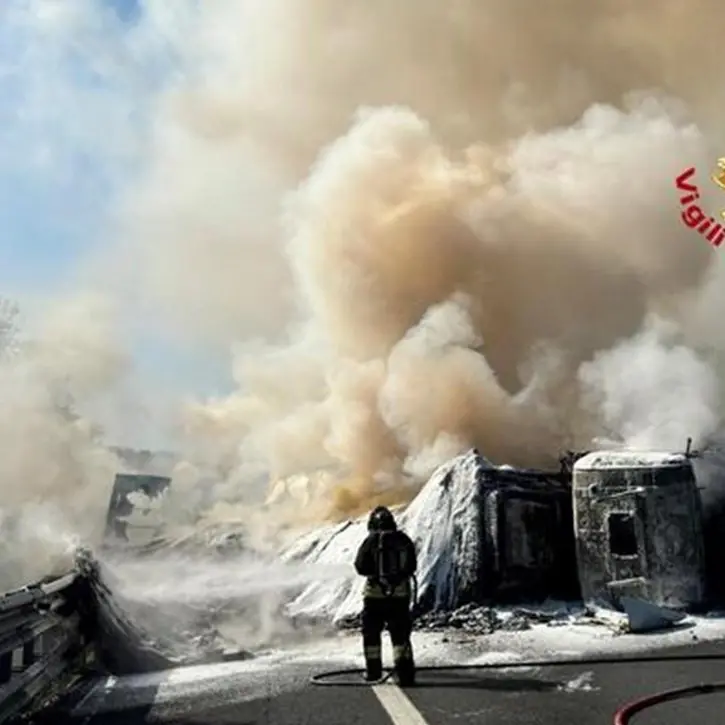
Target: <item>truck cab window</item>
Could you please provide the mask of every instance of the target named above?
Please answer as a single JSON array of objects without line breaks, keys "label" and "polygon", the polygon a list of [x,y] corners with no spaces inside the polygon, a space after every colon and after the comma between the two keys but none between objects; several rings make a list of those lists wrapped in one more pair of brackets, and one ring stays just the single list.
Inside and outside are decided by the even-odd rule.
[{"label": "truck cab window", "polygon": [[609,513],[608,518],[609,548],[611,554],[621,556],[635,556],[638,552],[637,539],[634,515],[626,513]]}]

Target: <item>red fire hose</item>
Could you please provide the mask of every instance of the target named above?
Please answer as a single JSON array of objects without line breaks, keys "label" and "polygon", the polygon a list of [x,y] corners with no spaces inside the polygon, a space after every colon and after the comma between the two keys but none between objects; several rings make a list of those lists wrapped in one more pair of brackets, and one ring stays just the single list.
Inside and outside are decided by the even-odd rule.
[{"label": "red fire hose", "polygon": [[708,694],[725,690],[725,682],[720,683],[710,683],[684,687],[653,694],[633,701],[622,706],[615,713],[612,725],[630,725],[632,718],[637,714],[644,710],[666,702],[697,695]]}]

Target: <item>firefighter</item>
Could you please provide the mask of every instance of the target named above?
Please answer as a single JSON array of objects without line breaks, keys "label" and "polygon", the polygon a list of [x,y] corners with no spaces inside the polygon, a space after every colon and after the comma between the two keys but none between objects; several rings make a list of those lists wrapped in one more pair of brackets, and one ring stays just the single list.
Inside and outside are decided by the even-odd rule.
[{"label": "firefighter", "polygon": [[412,630],[411,599],[411,579],[416,572],[417,564],[415,545],[407,535],[398,529],[392,513],[383,506],[374,509],[369,516],[367,537],[359,547],[355,561],[355,567],[358,574],[366,578],[362,619],[362,631],[367,681],[376,681],[382,678],[381,634],[387,625],[393,647],[395,670],[400,686],[411,686],[415,684],[415,668],[410,638]]}]

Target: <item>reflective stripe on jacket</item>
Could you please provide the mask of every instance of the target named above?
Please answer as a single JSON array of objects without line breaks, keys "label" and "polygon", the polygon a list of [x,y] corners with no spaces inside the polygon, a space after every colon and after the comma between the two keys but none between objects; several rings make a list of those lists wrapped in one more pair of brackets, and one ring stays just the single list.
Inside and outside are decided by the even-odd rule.
[{"label": "reflective stripe on jacket", "polygon": [[393,590],[387,595],[381,585],[375,578],[367,578],[363,592],[363,597],[375,599],[391,597],[396,599],[403,598],[411,598],[411,584],[410,579],[406,579],[393,588]]}]

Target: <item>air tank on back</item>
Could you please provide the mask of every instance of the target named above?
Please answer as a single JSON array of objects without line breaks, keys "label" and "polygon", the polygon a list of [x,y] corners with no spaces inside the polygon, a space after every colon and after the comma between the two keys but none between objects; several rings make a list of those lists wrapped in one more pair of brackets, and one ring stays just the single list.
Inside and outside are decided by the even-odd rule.
[{"label": "air tank on back", "polygon": [[573,471],[573,506],[578,570],[583,599],[589,602],[600,600],[612,602],[620,594],[640,597],[658,605],[676,608],[695,608],[703,603],[705,596],[705,575],[701,501],[690,457],[685,454],[621,451],[601,451],[588,453],[575,463]]}]

